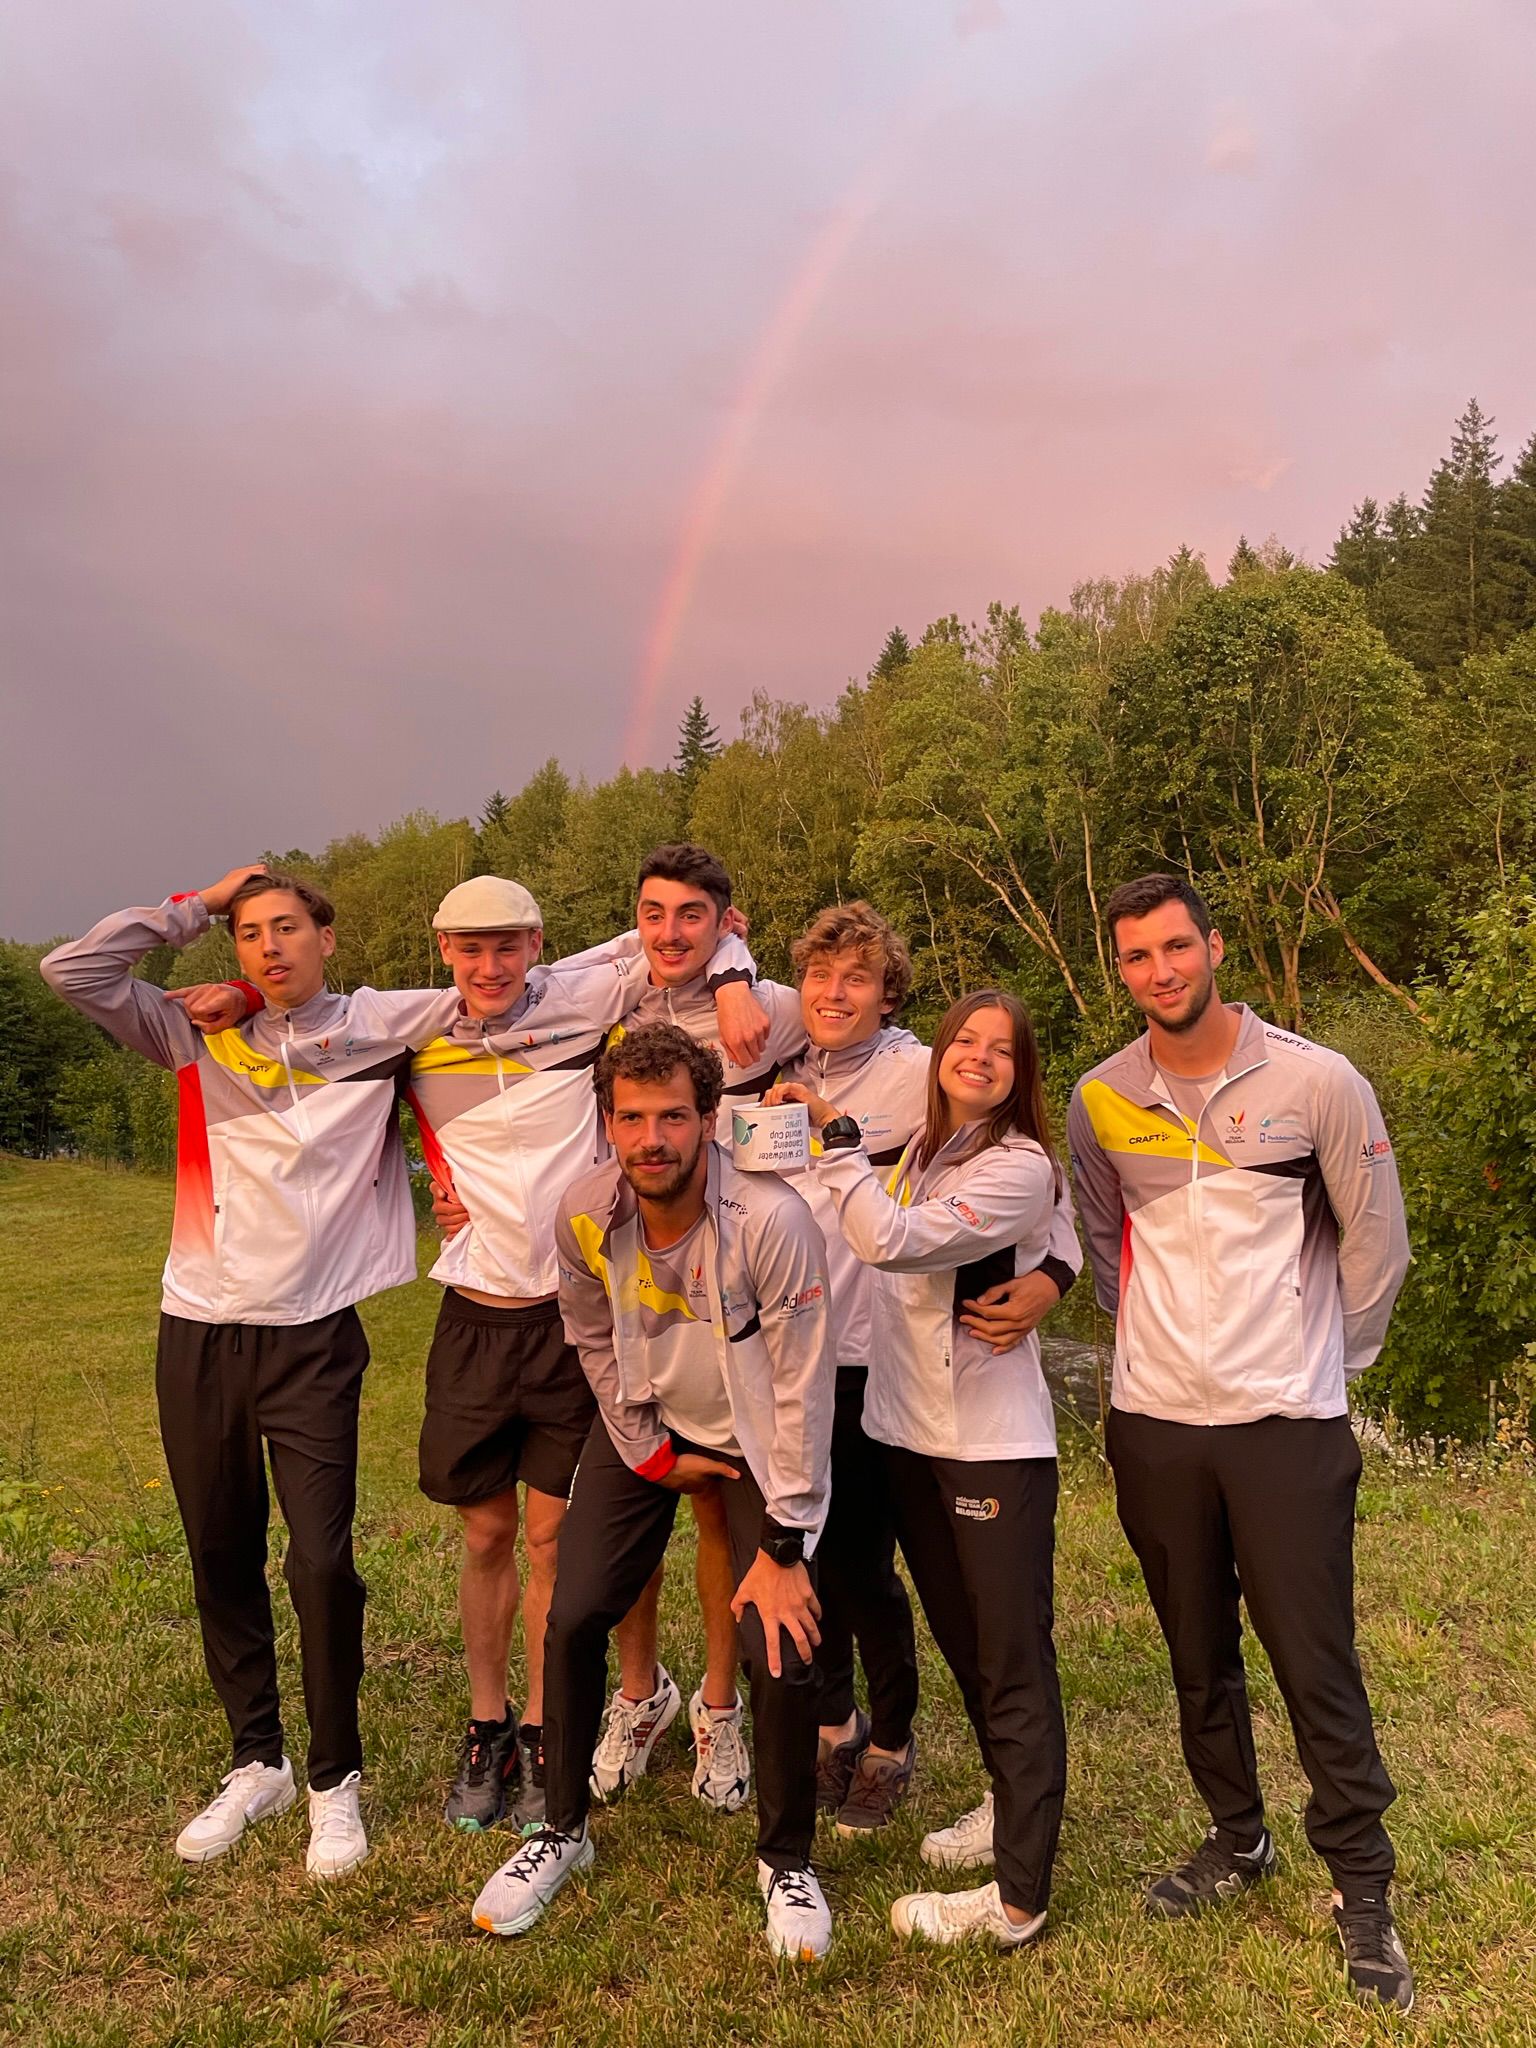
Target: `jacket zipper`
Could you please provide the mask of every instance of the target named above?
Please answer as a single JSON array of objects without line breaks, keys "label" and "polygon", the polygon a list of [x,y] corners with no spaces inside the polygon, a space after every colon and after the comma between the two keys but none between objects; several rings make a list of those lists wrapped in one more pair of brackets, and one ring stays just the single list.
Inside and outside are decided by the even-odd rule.
[{"label": "jacket zipper", "polygon": [[[519,1187],[521,1214],[532,1218],[522,1151],[518,1141],[515,1120],[509,1097],[503,1056],[491,1045],[486,1021],[481,1022],[482,1048],[495,1060],[498,1087],[510,1159],[515,1169]],[[532,1287],[532,1273],[520,1277],[523,1284]]]},{"label": "jacket zipper", "polygon": [[1166,1097],[1160,1098],[1162,1105],[1178,1118],[1189,1138],[1191,1147],[1187,1203],[1191,1236],[1196,1251],[1198,1299],[1202,1305],[1199,1328],[1201,1381],[1207,1425],[1212,1423],[1208,1331],[1204,1312],[1206,1273],[1206,1248],[1201,1224],[1202,1214],[1198,1183],[1200,1128],[1216,1097],[1229,1085],[1255,1071],[1267,1062],[1260,1060],[1234,1074],[1224,1075],[1203,1102],[1193,1123]]},{"label": "jacket zipper", "polygon": [[309,1171],[312,1130],[294,1075],[291,1054],[294,1035],[292,1012],[285,1016],[286,1031],[279,1039],[280,1050],[289,1087],[292,1107],[302,1140],[299,1165],[304,1196],[307,1231],[307,1255],[305,1281],[305,1307],[311,1305],[314,1297],[314,1271],[317,1234],[313,1194]]}]

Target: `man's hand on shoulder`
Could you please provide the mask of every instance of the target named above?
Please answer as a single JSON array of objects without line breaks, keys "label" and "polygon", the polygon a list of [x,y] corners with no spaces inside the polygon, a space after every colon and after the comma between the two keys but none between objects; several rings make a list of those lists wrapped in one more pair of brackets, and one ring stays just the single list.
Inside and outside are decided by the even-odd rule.
[{"label": "man's hand on shoulder", "polygon": [[216,1034],[239,1025],[248,1014],[248,1000],[239,988],[227,983],[191,985],[165,992],[166,999],[183,1007],[194,1026],[206,1035]]},{"label": "man's hand on shoulder", "polygon": [[761,1056],[769,1038],[770,1020],[746,981],[732,981],[720,986],[715,995],[717,1029],[722,1047],[733,1065],[739,1069],[750,1070]]},{"label": "man's hand on shoulder", "polygon": [[782,1676],[780,1629],[787,1632],[803,1660],[809,1663],[821,1639],[818,1625],[821,1608],[804,1562],[786,1566],[777,1564],[760,1549],[732,1600],[732,1610],[739,1622],[748,1604],[756,1606],[764,1630],[769,1670],[774,1679]]},{"label": "man's hand on shoulder", "polygon": [[231,870],[218,882],[198,892],[210,917],[223,914],[232,898],[248,879],[269,873],[264,862],[240,865]]}]

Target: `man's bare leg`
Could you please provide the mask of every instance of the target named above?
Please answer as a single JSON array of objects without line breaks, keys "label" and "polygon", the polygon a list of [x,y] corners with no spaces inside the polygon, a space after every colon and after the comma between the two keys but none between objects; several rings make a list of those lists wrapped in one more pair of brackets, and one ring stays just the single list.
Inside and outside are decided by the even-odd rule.
[{"label": "man's bare leg", "polygon": [[519,1518],[516,1488],[459,1510],[465,1545],[459,1588],[459,1606],[471,1697],[470,1712],[472,1719],[499,1722],[506,1715],[508,1700],[508,1667],[512,1629],[520,1594],[516,1547]]},{"label": "man's bare leg", "polygon": [[615,1629],[614,1638],[618,1660],[620,1689],[628,1699],[641,1700],[650,1696],[657,1682],[659,1617],[659,1601],[665,1566],[659,1565],[631,1610]]},{"label": "man's bare leg", "polygon": [[730,1709],[737,1699],[738,1648],[736,1623],[731,1605],[736,1589],[724,1504],[719,1483],[690,1496],[697,1530],[696,1589],[705,1629],[706,1661],[701,1691],[705,1705],[714,1709]]},{"label": "man's bare leg", "polygon": [[558,1539],[567,1504],[564,1496],[554,1497],[529,1486],[526,1491],[523,1531],[528,1560],[528,1575],[522,1602],[522,1612],[526,1674],[526,1702],[521,1719],[528,1723],[543,1725],[543,1668],[545,1631],[556,1572]]}]

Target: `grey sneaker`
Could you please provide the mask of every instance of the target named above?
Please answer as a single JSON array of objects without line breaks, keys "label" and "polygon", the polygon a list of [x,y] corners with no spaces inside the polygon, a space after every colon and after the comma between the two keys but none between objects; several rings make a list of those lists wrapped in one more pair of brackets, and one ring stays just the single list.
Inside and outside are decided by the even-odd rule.
[{"label": "grey sneaker", "polygon": [[858,1758],[847,1797],[836,1815],[837,1833],[850,1838],[885,1826],[909,1791],[915,1766],[916,1746],[912,1735],[901,1758],[879,1755],[867,1747]]},{"label": "grey sneaker", "polygon": [[444,1820],[455,1829],[473,1832],[488,1829],[501,1820],[520,1789],[521,1764],[516,1717],[509,1711],[500,1722],[470,1720],[462,1743],[457,1769],[444,1806]]},{"label": "grey sneaker", "polygon": [[818,1744],[817,1777],[817,1810],[836,1814],[847,1798],[858,1759],[870,1741],[871,1725],[869,1717],[856,1707],[854,1733],[844,1741],[823,1751]]}]

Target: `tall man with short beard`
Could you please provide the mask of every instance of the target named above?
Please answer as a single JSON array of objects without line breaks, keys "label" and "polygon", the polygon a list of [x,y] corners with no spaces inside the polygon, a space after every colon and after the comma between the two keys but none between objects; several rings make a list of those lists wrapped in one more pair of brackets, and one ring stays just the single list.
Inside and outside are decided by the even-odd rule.
[{"label": "tall man with short beard", "polygon": [[502,1935],[527,1931],[568,1878],[591,1863],[588,1772],[603,1704],[606,1641],[664,1555],[680,1492],[719,1482],[730,1533],[744,1662],[749,1673],[758,1787],[758,1874],[773,1952],[809,1960],[826,1952],[832,1921],[809,1862],[815,1819],[815,1549],[827,1508],[833,1397],[822,1234],[801,1198],[775,1176],[740,1174],[714,1139],[723,1078],[717,1054],[665,1023],[632,1031],[599,1062],[596,1087],[615,1158],[566,1192],[557,1223],[562,1311],[600,1410],[580,1464],[564,1529],[546,1647],[547,1821],[484,1887],[473,1909],[476,1925]]},{"label": "tall man with short beard", "polygon": [[1147,1021],[1146,1034],[1079,1081],[1068,1118],[1074,1173],[1100,1303],[1116,1316],[1116,1354],[1106,1437],[1122,1524],[1140,1563],[1171,1654],[1185,1760],[1212,1822],[1194,1854],[1147,1889],[1153,1917],[1189,1917],[1234,1897],[1273,1870],[1276,1852],[1264,1822],[1240,1643],[1239,1597],[1272,1662],[1311,1789],[1307,1836],[1334,1876],[1334,1914],[1355,1996],[1408,2010],[1414,1982],[1387,1900],[1395,1857],[1381,1817],[1395,1794],[1379,1755],[1355,1646],[1352,1535],[1361,1456],[1349,1422],[1347,1385],[1377,1358],[1409,1254],[1391,1146],[1371,1088],[1344,1058],[1219,999],[1214,980],[1225,950],[1202,899],[1183,878],[1153,874],[1117,888],[1105,907],[1121,978]]}]

